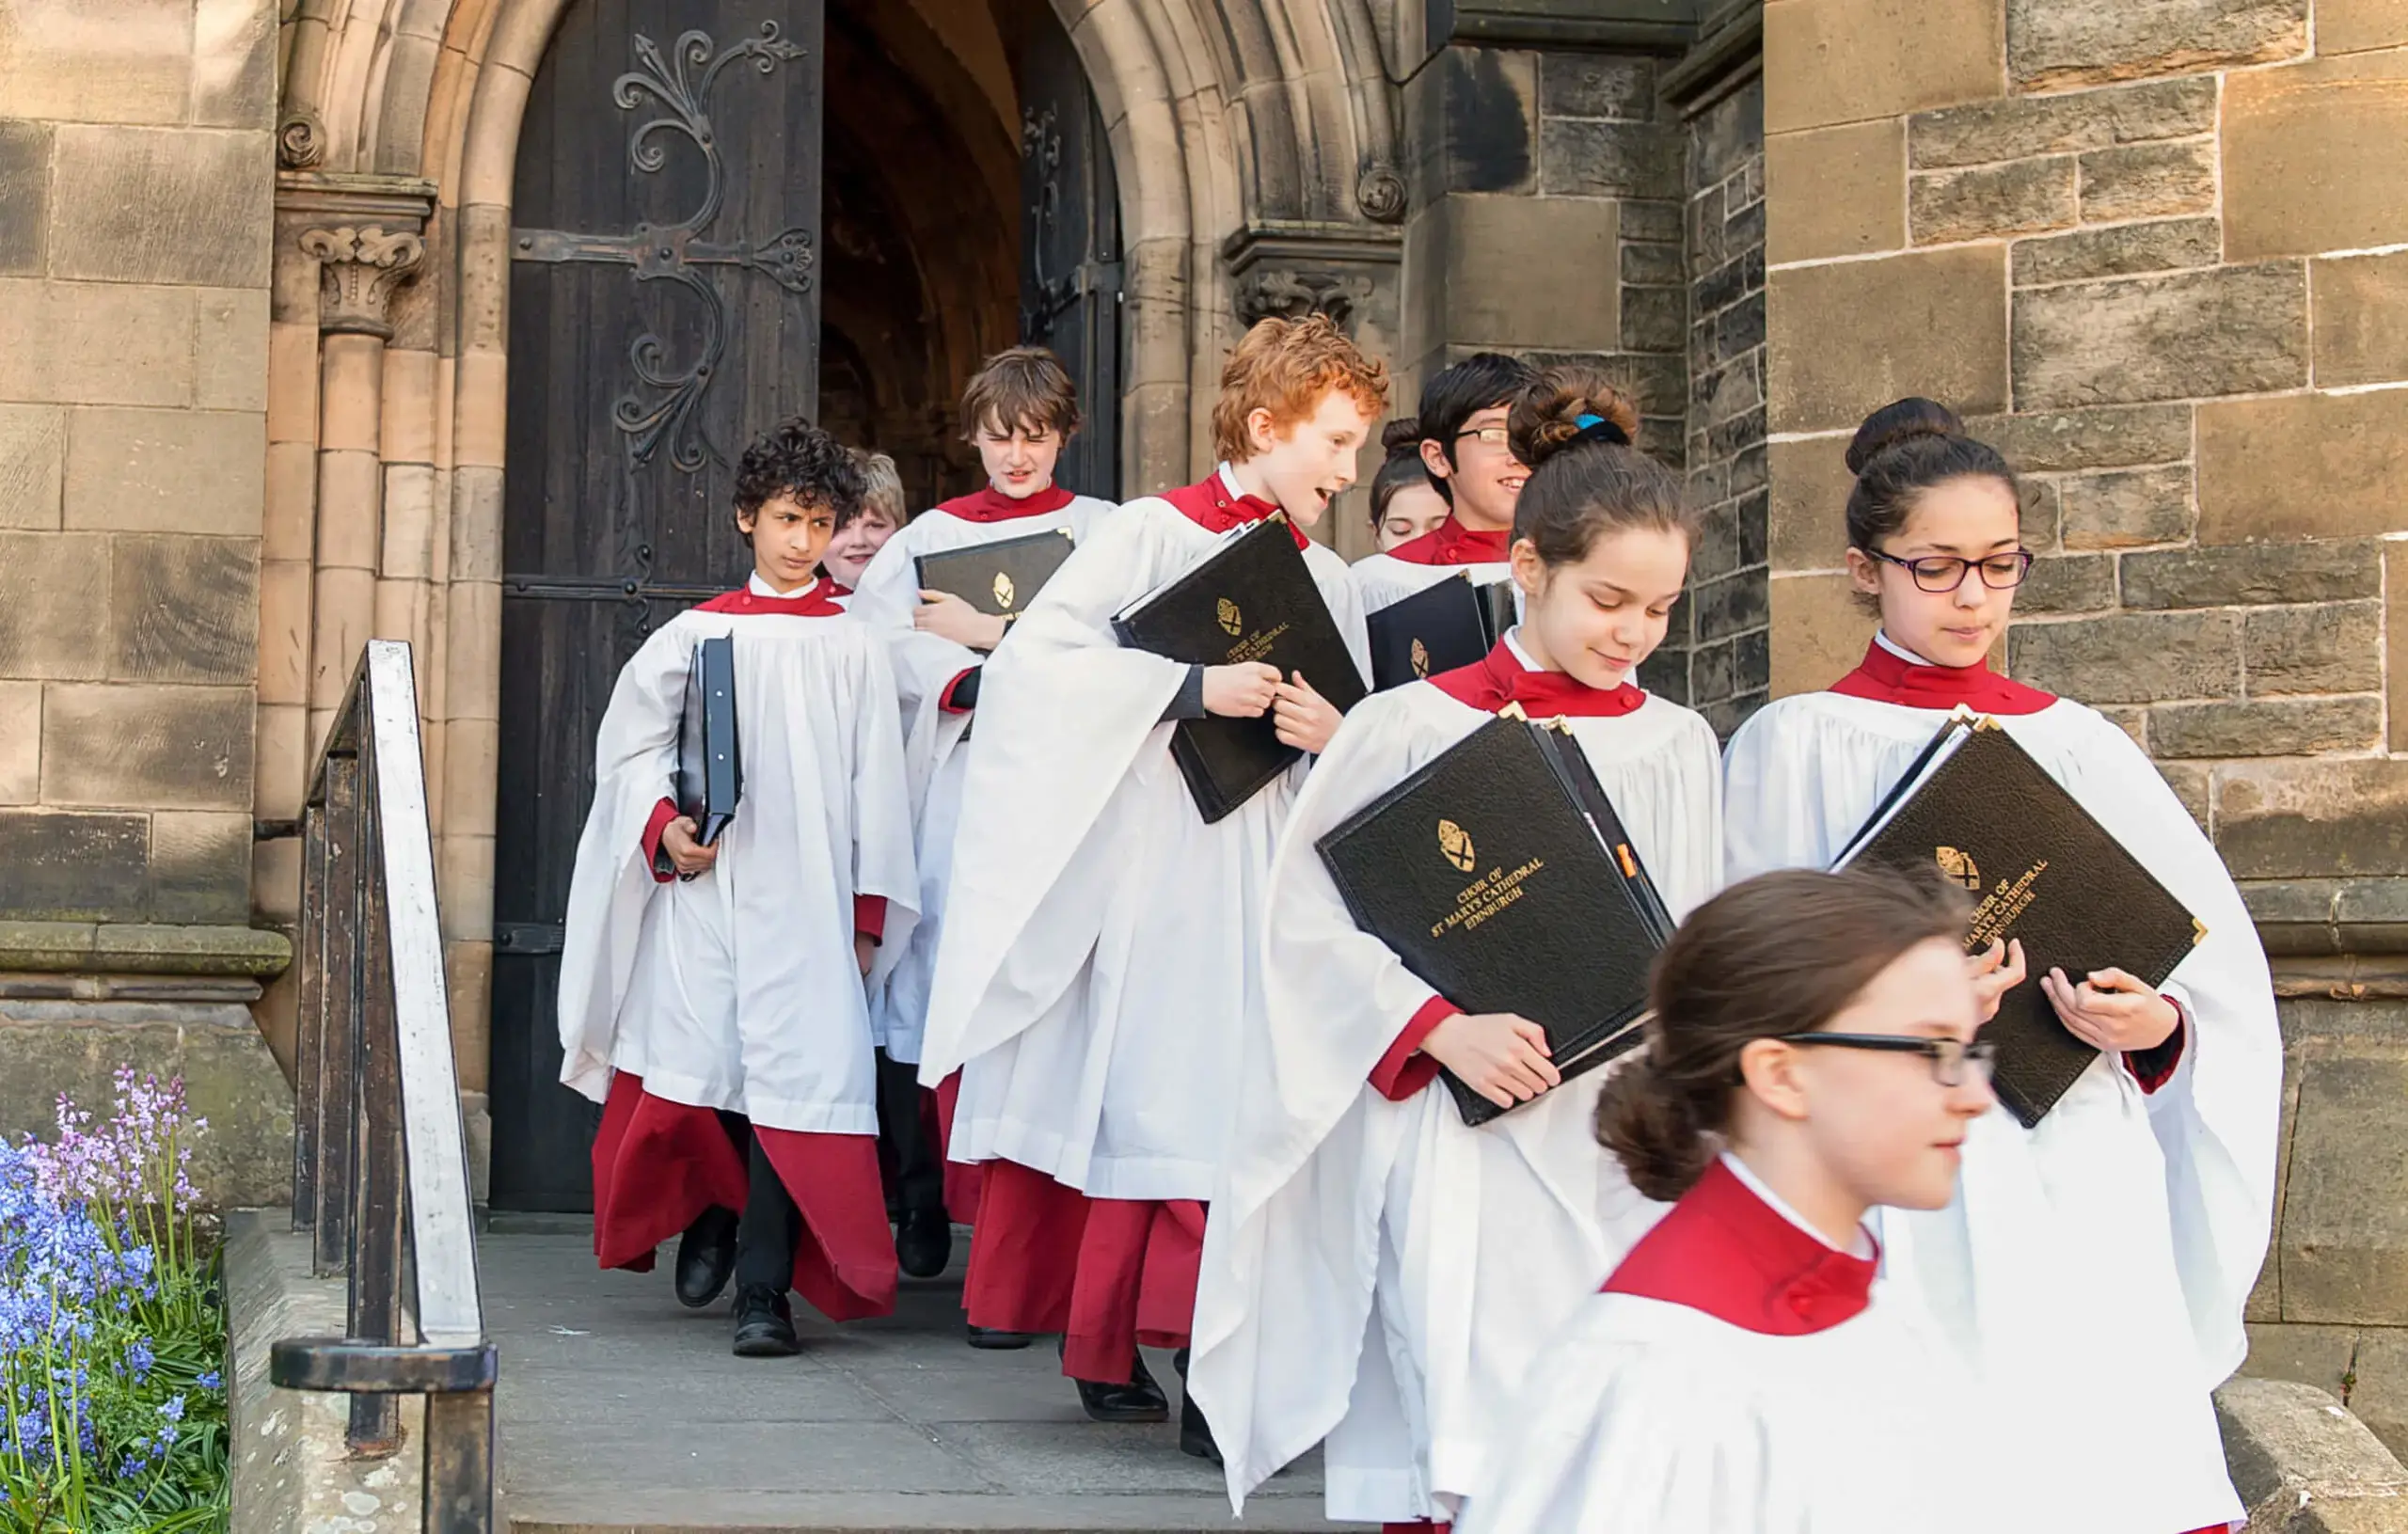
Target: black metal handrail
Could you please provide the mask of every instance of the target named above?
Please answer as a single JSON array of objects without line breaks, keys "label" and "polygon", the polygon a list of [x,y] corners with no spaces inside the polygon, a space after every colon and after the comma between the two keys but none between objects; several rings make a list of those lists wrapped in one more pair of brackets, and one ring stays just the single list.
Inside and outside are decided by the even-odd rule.
[{"label": "black metal handrail", "polygon": [[493,1508],[495,1349],[484,1334],[474,1252],[467,1166],[450,1025],[411,651],[405,642],[370,640],[322,752],[304,815],[293,1209],[294,1227],[312,1232],[315,1273],[348,1275],[346,1337],[281,1339],[272,1346],[270,1378],[281,1387],[351,1394],[348,1443],[357,1455],[392,1455],[402,1447],[400,1395],[423,1395],[424,1530],[429,1534],[490,1534]]}]

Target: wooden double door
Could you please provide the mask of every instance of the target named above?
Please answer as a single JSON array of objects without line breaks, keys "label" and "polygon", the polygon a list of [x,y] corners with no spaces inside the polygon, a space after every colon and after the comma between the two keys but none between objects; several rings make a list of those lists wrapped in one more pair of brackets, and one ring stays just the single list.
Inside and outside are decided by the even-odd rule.
[{"label": "wooden double door", "polygon": [[[514,213],[491,1045],[492,1203],[502,1210],[573,1210],[590,1208],[589,1147],[599,1111],[558,1083],[556,1002],[562,927],[574,855],[594,792],[593,739],[619,669],[656,626],[695,602],[741,583],[751,563],[730,513],[735,466],[748,441],[782,419],[816,415],[820,362],[823,0],[584,0],[565,16],[531,92],[518,152]],[[1069,41],[1048,15],[1021,47],[1022,338],[1054,346],[1075,370],[1092,420],[1065,467],[1065,482],[1117,494],[1120,308],[1117,195],[1100,118]]]}]

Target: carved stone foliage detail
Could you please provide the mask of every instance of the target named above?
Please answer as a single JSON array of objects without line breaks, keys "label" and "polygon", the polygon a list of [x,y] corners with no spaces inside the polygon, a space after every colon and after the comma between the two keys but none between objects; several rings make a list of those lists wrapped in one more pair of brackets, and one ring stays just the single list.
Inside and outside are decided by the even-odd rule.
[{"label": "carved stone foliage detail", "polygon": [[424,258],[424,242],[419,234],[405,230],[390,231],[372,226],[308,229],[299,238],[300,248],[322,261],[321,329],[326,332],[365,334],[389,339],[392,333],[388,313],[393,290],[415,274]]},{"label": "carved stone foliage detail", "polygon": [[1373,289],[1370,277],[1310,268],[1258,267],[1244,274],[1237,282],[1235,299],[1238,316],[1247,327],[1272,316],[1293,320],[1319,313],[1351,333],[1357,307],[1370,299]]}]

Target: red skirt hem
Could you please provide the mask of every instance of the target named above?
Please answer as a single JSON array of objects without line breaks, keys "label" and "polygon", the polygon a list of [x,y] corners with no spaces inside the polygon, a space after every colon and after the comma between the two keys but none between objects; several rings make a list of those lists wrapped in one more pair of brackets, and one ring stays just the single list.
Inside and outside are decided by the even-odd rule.
[{"label": "red skirt hem", "polygon": [[988,1162],[963,1299],[972,1324],[999,1330],[1064,1336],[1064,1373],[1080,1380],[1118,1383],[1132,1378],[1138,1345],[1178,1349],[1189,1343],[1206,1210],[1199,1201],[1093,1199],[1018,1162]]},{"label": "red skirt hem", "polygon": [[[657,1245],[682,1232],[709,1207],[744,1210],[749,1185],[747,1163],[716,1111],[651,1096],[634,1074],[620,1071],[613,1078],[593,1151],[595,1256],[603,1268],[651,1272]],[[887,1225],[875,1136],[788,1131],[755,1126],[754,1132],[802,1218],[792,1274],[795,1291],[830,1320],[848,1321],[892,1313],[898,1282],[892,1230]]]}]

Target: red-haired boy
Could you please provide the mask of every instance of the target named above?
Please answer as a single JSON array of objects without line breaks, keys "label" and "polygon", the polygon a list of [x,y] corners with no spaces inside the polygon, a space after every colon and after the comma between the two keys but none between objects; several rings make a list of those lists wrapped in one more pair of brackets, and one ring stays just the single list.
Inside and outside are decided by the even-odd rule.
[{"label": "red-haired boy", "polygon": [[[1322,318],[1259,323],[1229,357],[1212,420],[1222,465],[1203,482],[1126,503],[1063,565],[985,668],[963,802],[979,808],[960,826],[922,1059],[924,1083],[963,1069],[950,1155],[987,1168],[964,1300],[974,1326],[1065,1336],[1064,1368],[1097,1420],[1162,1420],[1167,1400],[1138,1357],[1137,1345],[1185,1346],[1204,1215],[1231,1118],[1242,1020],[1259,1001],[1257,927],[1272,854],[1305,764],[1214,824],[1202,820],[1170,755],[1172,724],[1186,718],[1274,716],[1282,739],[1311,753],[1324,747],[1340,718],[1307,677],[1281,677],[1266,664],[1193,667],[1117,643],[1114,615],[1207,557],[1226,531],[1284,509],[1323,596],[1364,667],[1364,616],[1343,561],[1303,536],[1354,478],[1356,456],[1386,403],[1386,376]],[[1192,1411],[1182,1422],[1182,1447],[1211,1455],[1210,1433]]]}]

